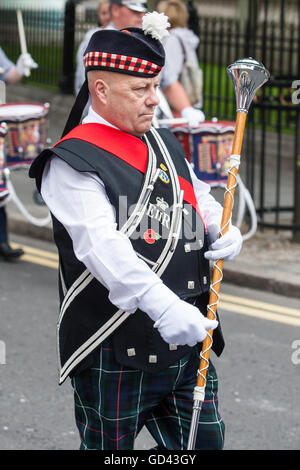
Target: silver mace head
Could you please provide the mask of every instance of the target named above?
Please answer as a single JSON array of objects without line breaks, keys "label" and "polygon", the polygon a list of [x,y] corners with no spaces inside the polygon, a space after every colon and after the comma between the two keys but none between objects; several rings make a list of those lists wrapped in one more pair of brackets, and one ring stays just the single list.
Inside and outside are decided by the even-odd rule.
[{"label": "silver mace head", "polygon": [[227,67],[227,72],[233,83],[235,92],[237,108],[237,112],[248,112],[250,105],[257,91],[263,84],[269,80],[270,74],[263,64],[250,57],[238,60]]}]

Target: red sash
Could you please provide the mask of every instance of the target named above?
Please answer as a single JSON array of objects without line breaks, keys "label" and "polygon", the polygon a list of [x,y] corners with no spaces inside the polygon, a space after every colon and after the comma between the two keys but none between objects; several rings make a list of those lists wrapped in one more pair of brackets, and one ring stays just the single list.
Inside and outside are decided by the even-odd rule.
[{"label": "red sash", "polygon": [[[147,145],[140,139],[134,136],[109,126],[97,123],[89,123],[79,125],[73,129],[57,143],[53,146],[55,147],[60,143],[66,140],[73,139],[78,139],[92,144],[116,156],[142,173],[146,172],[148,157],[148,152]],[[179,183],[181,188],[184,192],[184,201],[191,205],[201,216],[193,187],[191,183],[179,176]]]},{"label": "red sash", "polygon": [[92,144],[116,156],[143,173],[146,172],[148,153],[146,144],[141,140],[134,136],[109,126],[97,123],[88,123],[77,126],[73,129],[57,143],[54,147],[65,140],[74,139],[78,139]]}]

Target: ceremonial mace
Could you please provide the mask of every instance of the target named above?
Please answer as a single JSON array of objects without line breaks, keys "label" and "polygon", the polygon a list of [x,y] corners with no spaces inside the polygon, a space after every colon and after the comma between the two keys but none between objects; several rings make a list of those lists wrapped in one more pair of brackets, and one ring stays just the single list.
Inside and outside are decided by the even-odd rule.
[{"label": "ceremonial mace", "polygon": [[[247,114],[251,103],[257,90],[269,79],[270,74],[262,64],[251,58],[247,58],[238,60],[227,67],[227,72],[233,83],[236,98],[237,112],[232,150],[232,154],[230,158],[229,165],[227,184],[224,196],[224,202],[220,233],[220,237],[224,235],[228,230],[231,219],[234,196],[235,189],[237,185],[237,175],[240,162],[240,157]],[[197,382],[194,389],[193,404],[193,410],[187,450],[193,450],[196,442],[198,424],[202,405],[205,396],[206,376],[209,363],[209,356],[212,345],[212,337],[213,331],[209,330],[202,346],[202,350],[200,354],[200,363],[197,375]],[[216,311],[219,298],[220,287],[223,276],[223,259],[219,259],[214,264],[212,280],[210,288],[210,294],[209,303],[207,309],[207,317],[210,319],[216,319]]]}]

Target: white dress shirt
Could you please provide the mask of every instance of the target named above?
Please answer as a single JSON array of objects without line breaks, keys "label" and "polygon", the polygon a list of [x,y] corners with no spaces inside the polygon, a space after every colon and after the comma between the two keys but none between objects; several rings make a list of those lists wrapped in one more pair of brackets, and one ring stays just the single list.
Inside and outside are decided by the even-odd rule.
[{"label": "white dress shirt", "polygon": [[[110,302],[120,308],[133,314],[138,308],[151,315],[157,317],[162,313],[178,298],[160,279],[143,260],[137,256],[128,237],[118,230],[114,210],[109,200],[102,180],[93,172],[78,172],[61,159],[54,156],[47,163],[43,174],[41,192],[43,198],[49,209],[63,225],[72,239],[74,252],[77,258],[81,261],[100,283],[108,289]],[[222,207],[210,194],[210,186],[198,180],[190,166],[189,167],[196,195],[202,216],[206,225],[213,223],[221,224]],[[111,126],[90,107],[89,112],[83,122],[88,123],[96,122]]]}]

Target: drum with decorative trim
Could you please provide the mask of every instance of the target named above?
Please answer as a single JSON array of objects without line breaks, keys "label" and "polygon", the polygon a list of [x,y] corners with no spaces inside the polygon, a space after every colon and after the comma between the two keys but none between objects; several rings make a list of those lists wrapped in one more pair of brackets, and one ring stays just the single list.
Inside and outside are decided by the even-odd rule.
[{"label": "drum with decorative trim", "polygon": [[6,164],[8,168],[13,169],[29,167],[33,161],[46,146],[47,134],[47,123],[46,118],[49,108],[49,103],[42,104],[25,102],[23,103],[12,103],[0,105],[0,122],[6,122],[8,127],[8,132],[5,141]]},{"label": "drum with decorative trim", "polygon": [[181,144],[185,152],[186,157],[189,162],[191,162],[192,154],[192,140],[191,133],[190,129],[187,124],[176,124],[178,125],[170,126],[170,130],[173,132],[177,139]]},{"label": "drum with decorative trim", "polygon": [[227,173],[229,166],[229,159],[231,154],[235,127],[235,123],[228,121],[208,121],[199,124],[199,128],[192,128],[193,151],[193,155],[192,159],[194,164],[194,170],[199,179],[207,182],[211,185],[225,184],[227,181]]},{"label": "drum with decorative trim", "polygon": [[229,158],[231,154],[235,127],[235,122],[227,121],[219,121],[206,121],[202,122],[196,127],[189,128],[187,124],[183,124],[169,127],[182,145],[185,151],[188,160],[193,164],[195,172],[198,178],[212,185],[226,184],[227,180],[227,173],[229,162]]},{"label": "drum with decorative trim", "polygon": [[0,201],[4,199],[9,193],[5,176],[5,168],[6,164],[5,159],[5,154],[4,150],[5,144],[5,138],[7,134],[7,127],[6,123],[2,122],[4,123],[0,123]]}]

